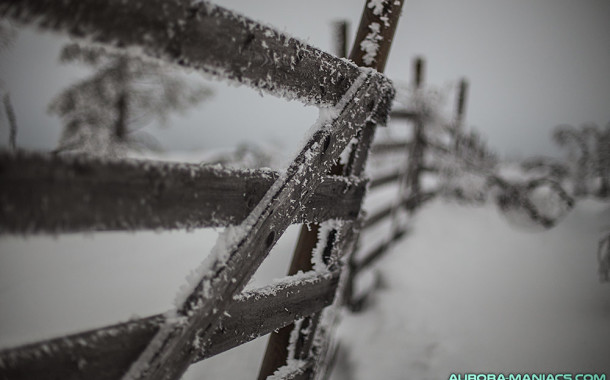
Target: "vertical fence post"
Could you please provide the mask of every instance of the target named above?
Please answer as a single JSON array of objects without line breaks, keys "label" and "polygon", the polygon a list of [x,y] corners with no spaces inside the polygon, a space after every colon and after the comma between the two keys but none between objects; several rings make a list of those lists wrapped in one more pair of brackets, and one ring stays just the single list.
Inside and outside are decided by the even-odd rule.
[{"label": "vertical fence post", "polygon": [[466,107],[467,96],[468,88],[468,83],[466,79],[462,78],[459,83],[458,90],[458,95],[456,105],[456,110],[455,123],[453,127],[454,139],[454,146],[457,152],[460,141],[460,136],[462,135],[463,123]]},{"label": "vertical fence post", "polygon": [[[262,380],[273,374],[276,370],[286,364],[288,356],[288,346],[292,332],[295,327],[294,323],[271,333],[268,342],[259,373],[258,380]],[[308,226],[302,226],[294,252],[289,270],[287,275],[293,275],[301,271],[306,272],[312,269],[312,255],[318,240],[319,224],[311,224]],[[348,22],[344,20],[333,23],[334,48],[336,55],[340,57],[345,57],[347,53],[347,38]],[[331,170],[331,174],[337,175],[341,175],[343,171],[341,164],[337,163]],[[312,322],[308,317],[303,322],[311,328],[308,324]],[[304,355],[301,352],[296,355]]]},{"label": "vertical fence post", "polygon": [[416,115],[413,127],[413,134],[409,154],[409,158],[407,176],[407,181],[408,197],[414,200],[413,204],[417,205],[421,189],[421,183],[420,179],[423,165],[425,140],[424,133],[424,122],[426,117],[425,112],[421,91],[424,80],[425,63],[423,57],[417,57],[414,63],[413,70],[413,82],[415,95],[416,109]]},{"label": "vertical fence post", "polygon": [[347,57],[348,51],[348,42],[347,40],[348,36],[349,22],[345,20],[340,20],[335,22],[333,26],[334,30],[334,51],[337,56],[342,58]]},{"label": "vertical fence post", "polygon": [[[385,0],[381,11],[368,7],[368,1],[366,1],[353,47],[349,57],[357,66],[371,67],[383,73],[404,0]],[[342,173],[332,173],[346,175],[359,176],[363,170],[368,156],[368,152],[373,139],[376,126],[373,122],[364,127],[358,137],[358,142],[350,147],[351,151],[349,160],[344,168],[336,164],[332,171],[342,171]],[[300,344],[295,353],[295,359],[306,359],[312,354],[315,361],[325,360],[326,353],[322,352],[309,353],[313,343],[321,313],[320,312],[304,319],[299,328],[297,340]],[[289,342],[290,334],[276,334],[271,335],[258,379],[264,379],[275,372],[274,363],[286,363],[288,357],[275,357],[288,351],[274,350],[272,346],[282,345],[287,346]],[[306,256],[311,260],[312,252],[318,241],[317,229],[310,231],[303,225],[295,254]],[[377,32],[381,42],[377,46],[376,53],[371,61],[370,53],[360,46],[374,30],[373,23],[380,27]],[[331,253],[338,242],[336,241],[337,231],[330,231],[326,243],[325,252]],[[316,376],[316,368],[301,376],[308,379]],[[349,230],[354,228],[350,223]],[[355,239],[358,233],[353,233]]]},{"label": "vertical fence post", "polygon": [[8,92],[3,95],[3,103],[5,111],[9,126],[9,150],[14,151],[16,150],[17,124],[15,114],[10,97]]}]

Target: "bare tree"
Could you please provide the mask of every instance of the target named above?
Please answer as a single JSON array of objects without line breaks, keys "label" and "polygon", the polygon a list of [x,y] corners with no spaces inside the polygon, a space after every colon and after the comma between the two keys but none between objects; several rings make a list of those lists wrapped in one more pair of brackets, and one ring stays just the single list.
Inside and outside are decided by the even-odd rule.
[{"label": "bare tree", "polygon": [[211,90],[206,87],[187,83],[179,73],[166,67],[123,54],[107,52],[101,48],[83,47],[77,44],[69,44],[63,48],[60,58],[61,62],[81,62],[95,68],[94,74],[69,87],[56,96],[49,105],[49,111],[61,117],[65,126],[57,151],[82,151],[94,154],[119,154],[126,149],[159,149],[159,145],[150,136],[137,130],[155,120],[165,122],[171,112],[182,111],[202,101],[211,95]]}]

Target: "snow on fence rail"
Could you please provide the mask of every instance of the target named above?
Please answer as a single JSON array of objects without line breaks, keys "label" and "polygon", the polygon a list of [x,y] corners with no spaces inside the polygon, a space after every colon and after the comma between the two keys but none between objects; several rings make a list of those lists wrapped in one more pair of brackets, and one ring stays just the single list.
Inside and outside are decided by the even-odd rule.
[{"label": "snow on fence rail", "polygon": [[357,66],[288,36],[271,27],[266,26],[221,7],[202,0],[136,0],[132,1],[114,0],[0,0],[0,16],[7,17],[15,21],[65,33],[110,47],[125,49],[136,54],[142,53],[150,57],[196,69],[235,83],[244,84],[262,91],[307,103],[325,106],[335,106],[359,77],[361,72]]},{"label": "snow on fence rail", "polygon": [[[0,152],[0,210],[0,232],[24,233],[43,232],[55,233],[84,231],[161,229],[216,227],[241,223],[281,174],[272,170],[232,169],[194,164],[158,162],[139,160],[108,160],[77,156],[72,157],[26,153],[8,154]],[[357,217],[365,188],[365,181],[335,176],[326,176],[294,218],[293,223],[321,222],[330,219],[350,220]]]},{"label": "snow on fence rail", "polygon": [[[342,257],[350,254],[357,238],[359,221],[355,220],[363,194],[362,171],[377,123],[385,123],[394,93],[392,85],[382,74],[403,1],[377,1],[373,9],[367,2],[349,63],[251,20],[204,1],[178,0],[63,0],[0,0],[0,15],[18,22],[65,33],[114,49],[188,67],[262,91],[325,108],[314,132],[285,172],[225,170],[181,164],[116,161],[23,154],[0,156],[2,223],[2,232],[55,232],[106,229],[170,228],[227,225],[213,250],[178,295],[174,311],[74,335],[0,351],[0,377],[15,379],[61,378],[66,379],[178,379],[192,362],[211,356],[305,317],[298,324],[286,365],[275,372],[275,378],[312,378],[323,375],[331,349],[331,325],[321,317],[321,310],[331,303],[341,305],[340,277],[345,275]],[[321,222],[334,219],[317,251],[319,266],[301,276],[287,277],[282,284],[242,294],[244,287],[288,226],[295,222]],[[332,166],[349,144],[352,153],[342,179],[328,175]],[[328,207],[346,201],[342,211]],[[375,44],[360,45],[372,37]]]},{"label": "snow on fence rail", "polygon": [[[163,314],[152,316],[63,337],[27,345],[6,351],[0,351],[0,374],[7,379],[46,379],[44,378],[107,380],[120,378],[165,322],[167,317]],[[318,311],[332,303],[339,280],[339,272],[334,272],[324,276],[315,276],[292,282],[287,278],[285,282],[239,295],[224,313],[231,316],[223,319],[222,323],[214,332],[208,349],[193,359],[192,363],[211,357],[280,328],[298,319]]]}]

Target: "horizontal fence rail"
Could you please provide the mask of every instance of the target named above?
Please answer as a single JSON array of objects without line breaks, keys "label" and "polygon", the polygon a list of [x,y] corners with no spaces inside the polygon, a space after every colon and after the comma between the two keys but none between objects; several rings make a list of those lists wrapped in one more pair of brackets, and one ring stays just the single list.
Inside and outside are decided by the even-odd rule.
[{"label": "horizontal fence rail", "polygon": [[388,184],[397,182],[400,177],[401,173],[398,171],[386,174],[376,177],[372,178],[369,185],[369,188],[372,189]]},{"label": "horizontal fence rail", "polygon": [[[7,350],[0,350],[0,366],[2,377],[13,380],[38,379],[75,379],[108,380],[120,378],[165,322],[166,318],[162,313],[151,317],[139,319],[60,338],[44,341]],[[242,293],[226,311],[222,323],[212,336],[207,349],[194,358],[195,362],[211,357],[292,323],[296,319],[302,318],[312,314],[331,304],[334,298],[339,278],[339,272],[323,274],[312,273],[304,274],[298,282],[288,276],[282,283],[260,289]]]},{"label": "horizontal fence rail", "polygon": [[421,118],[421,116],[418,111],[410,110],[395,110],[391,111],[390,116],[392,118],[410,120],[412,121],[417,120]]},{"label": "horizontal fence rail", "polygon": [[410,147],[410,142],[406,141],[391,141],[389,142],[382,142],[376,143],[371,146],[371,154],[380,154],[394,152],[400,152],[402,153],[407,152]]},{"label": "horizontal fence rail", "polygon": [[[193,228],[225,226],[242,222],[281,174],[272,170],[228,169],[205,165],[133,160],[116,161],[69,156],[56,156],[37,154],[0,154],[0,217],[0,232],[26,233],[39,232],[70,232],[83,231]],[[336,176],[325,176],[292,222],[299,223],[321,222],[330,219],[353,219],[358,215],[365,188],[363,181]]]},{"label": "horizontal fence rail", "polygon": [[120,48],[137,48],[148,56],[189,67],[264,91],[306,103],[330,106],[336,105],[361,74],[357,66],[281,33],[276,30],[206,1],[180,0],[137,0],[133,1],[113,0],[0,0],[0,15],[25,24],[31,24],[85,38],[90,41]]}]

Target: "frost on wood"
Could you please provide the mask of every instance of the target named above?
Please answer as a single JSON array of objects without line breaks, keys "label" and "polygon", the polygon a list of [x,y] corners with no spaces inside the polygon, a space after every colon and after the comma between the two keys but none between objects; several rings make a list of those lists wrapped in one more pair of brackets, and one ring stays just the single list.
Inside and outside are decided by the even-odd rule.
[{"label": "frost on wood", "polygon": [[393,93],[391,85],[383,76],[371,70],[363,70],[360,78],[339,103],[336,112],[330,113],[336,117],[324,123],[316,130],[284,174],[280,176],[246,219],[239,225],[219,236],[216,247],[208,258],[196,271],[200,281],[191,281],[182,291],[178,298],[180,302],[169,322],[164,325],[124,378],[129,379],[138,379],[148,376],[176,377],[183,372],[194,354],[184,350],[184,345],[192,342],[191,337],[197,333],[205,342],[219,321],[231,298],[243,288],[294,217],[300,205],[306,201],[343,150],[360,129],[368,123],[385,119]]},{"label": "frost on wood", "polygon": [[373,64],[378,53],[379,47],[379,43],[383,38],[380,34],[381,27],[379,23],[372,23],[368,26],[370,31],[365,40],[360,43],[360,48],[366,53],[363,57],[365,64],[369,65]]},{"label": "frost on wood", "polygon": [[143,55],[192,68],[237,84],[243,84],[274,95],[313,104],[334,106],[359,76],[358,67],[349,61],[340,59],[268,27],[226,9],[201,1],[194,2],[184,1],[149,0],[124,1],[120,0],[67,0],[59,2],[51,0],[0,0],[0,15],[20,22],[63,32],[93,42],[119,48],[128,48],[131,55]]},{"label": "frost on wood", "polygon": [[343,225],[342,221],[336,220],[329,220],[320,224],[320,227],[318,231],[318,237],[316,246],[312,253],[312,262],[314,270],[318,272],[322,272],[327,271],[329,267],[337,266],[338,255],[333,255],[333,245],[332,243],[338,239],[338,235],[342,229]]},{"label": "frost on wood", "polygon": [[287,380],[294,379],[298,378],[298,376],[303,374],[309,369],[310,365],[307,360],[288,359],[286,365],[283,366],[277,369],[271,376],[267,377],[267,380]]},{"label": "frost on wood", "polygon": [[370,0],[367,5],[367,7],[372,9],[373,10],[373,14],[378,16],[381,15],[385,5],[386,0]]},{"label": "frost on wood", "polygon": [[[76,155],[55,156],[20,152],[16,154],[0,154],[0,179],[4,185],[0,189],[0,232],[34,233],[39,232],[51,233],[85,231],[194,228],[224,226],[242,222],[279,176],[278,172],[262,169],[228,169],[217,166],[142,160],[114,160]],[[362,181],[326,176],[307,202],[303,204],[293,222],[319,222],[330,218],[353,219],[358,215],[365,185]]]},{"label": "frost on wood", "polygon": [[[56,378],[67,379],[107,380],[119,378],[164,323],[165,318],[162,314],[101,328],[89,331],[0,351],[0,378],[39,379],[52,372]],[[223,314],[224,318],[221,325],[216,329],[209,342],[202,341],[198,336],[193,339],[193,347],[198,350],[199,355],[192,360],[195,362],[216,355],[289,324],[296,318],[301,318],[316,312],[332,303],[336,290],[339,274],[335,272],[322,275],[310,273],[301,280],[287,279],[278,284],[245,292],[234,298],[234,301]]]}]

